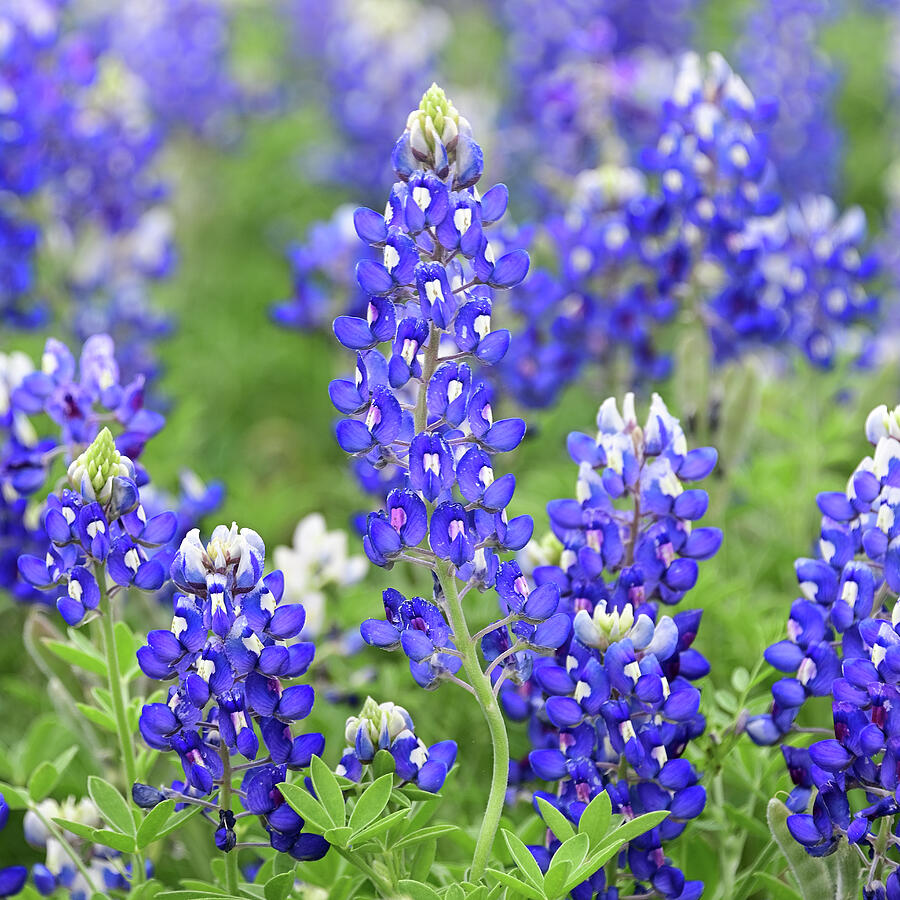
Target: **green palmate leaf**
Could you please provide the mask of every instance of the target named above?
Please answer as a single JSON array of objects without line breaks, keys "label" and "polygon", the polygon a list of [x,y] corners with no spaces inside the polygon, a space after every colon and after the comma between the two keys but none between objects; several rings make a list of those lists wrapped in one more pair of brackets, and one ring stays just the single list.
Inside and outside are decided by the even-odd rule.
[{"label": "green palmate leaf", "polygon": [[98,676],[106,677],[108,672],[105,659],[93,649],[90,651],[59,640],[44,640],[44,646],[56,656],[68,664],[77,666],[82,669]]},{"label": "green palmate leaf", "polygon": [[401,893],[415,900],[441,900],[440,895],[431,887],[423,883],[407,879],[399,880],[398,887]]},{"label": "green palmate leaf", "polygon": [[97,776],[89,776],[88,781],[88,792],[99,812],[111,827],[120,832],[134,837],[136,833],[134,820],[130,807],[125,799],[113,785]]},{"label": "green palmate leaf", "polygon": [[586,859],[590,845],[589,837],[585,834],[579,834],[565,841],[555,854],[544,877],[544,892],[547,897],[561,897],[568,893],[567,886],[572,872],[580,867]]},{"label": "green palmate leaf", "polygon": [[165,827],[174,811],[175,801],[168,798],[152,808],[140,824],[137,830],[137,847],[142,849],[156,840]]},{"label": "green palmate leaf", "polygon": [[460,884],[451,884],[446,889],[444,893],[444,900],[465,900],[466,892]]},{"label": "green palmate leaf", "polygon": [[578,825],[578,834],[587,834],[593,847],[599,846],[600,842],[606,837],[612,820],[611,803],[609,796],[606,791],[602,791],[594,798],[590,802],[583,812]]},{"label": "green palmate leaf", "polygon": [[542,817],[547,826],[551,829],[558,840],[562,842],[567,840],[575,835],[575,828],[563,814],[543,797],[537,795],[536,799]]},{"label": "green palmate leaf", "polygon": [[494,878],[510,891],[513,897],[522,896],[529,898],[529,900],[544,900],[543,890],[535,887],[523,881],[511,874],[492,868],[488,868],[487,873]]},{"label": "green palmate leaf", "polygon": [[286,900],[292,889],[294,881],[294,876],[292,871],[274,876],[265,883],[264,890],[265,900]]},{"label": "green palmate leaf", "polygon": [[33,802],[39,802],[47,797],[58,781],[60,773],[50,761],[43,761],[35,769],[28,780],[28,793]]},{"label": "green palmate leaf", "polygon": [[85,840],[92,841],[95,831],[93,827],[80,822],[73,821],[61,818],[54,818],[53,821],[66,831]]},{"label": "green palmate leaf", "polygon": [[543,876],[537,863],[525,844],[513,833],[503,828],[503,836],[510,853],[518,868],[530,883],[541,890],[543,884]]},{"label": "green palmate leaf", "polygon": [[378,778],[370,785],[366,789],[358,799],[349,819],[349,826],[353,831],[357,831],[365,827],[377,819],[386,807],[391,795],[393,783],[393,774],[387,773]]},{"label": "green palmate leaf", "polygon": [[429,800],[423,801],[410,815],[409,819],[410,827],[416,829],[421,827],[427,824],[433,816],[440,804],[440,798],[433,797]]},{"label": "green palmate leaf", "polygon": [[334,826],[341,827],[345,824],[345,802],[342,792],[334,774],[322,759],[314,756],[311,763],[310,771],[314,788],[320,804],[325,810]]},{"label": "green palmate leaf", "polygon": [[308,824],[321,832],[333,827],[333,823],[319,802],[302,786],[288,783],[282,783],[277,786],[288,803]]},{"label": "green palmate leaf", "polygon": [[794,840],[787,827],[786,823],[789,812],[784,804],[779,800],[774,798],[769,801],[767,808],[767,820],[772,836],[785,858],[804,900],[818,900],[835,897],[836,887],[830,870],[824,859],[817,859],[809,856],[801,845]]},{"label": "green palmate leaf", "polygon": [[[272,862],[272,875],[278,875],[288,873],[295,874],[297,867],[297,861],[293,860],[287,853],[275,853]],[[304,878],[303,880],[309,881],[309,878]]]},{"label": "green palmate leaf", "polygon": [[386,831],[394,825],[406,818],[407,810],[399,810],[385,816],[363,829],[353,835],[352,842],[353,846],[360,846],[363,842],[373,838]]},{"label": "green palmate leaf", "polygon": [[365,881],[365,876],[346,874],[339,878],[328,887],[328,900],[346,900],[350,897],[355,895]]},{"label": "green palmate leaf", "polygon": [[94,831],[93,838],[94,842],[121,852],[134,852],[136,848],[135,839],[133,836],[109,829],[98,829]]},{"label": "green palmate leaf", "polygon": [[163,885],[154,879],[132,889],[129,893],[130,900],[152,900],[159,895],[163,889]]},{"label": "green palmate leaf", "polygon": [[399,790],[400,795],[405,797],[412,801],[427,801],[434,798],[440,798],[442,794],[424,791],[412,785],[403,785]]},{"label": "green palmate leaf", "polygon": [[108,713],[88,704],[79,702],[75,706],[81,714],[89,721],[93,724],[111,733],[115,733],[117,729],[115,719]]},{"label": "green palmate leaf", "polygon": [[610,838],[624,843],[651,830],[663,821],[668,815],[667,809],[643,814],[622,824],[611,833]]}]

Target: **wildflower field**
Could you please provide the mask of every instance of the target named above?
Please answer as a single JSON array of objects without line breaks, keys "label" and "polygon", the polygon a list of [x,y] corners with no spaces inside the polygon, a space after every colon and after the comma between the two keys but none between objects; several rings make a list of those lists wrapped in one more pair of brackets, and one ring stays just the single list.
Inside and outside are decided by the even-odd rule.
[{"label": "wildflower field", "polygon": [[480,0],[0,0],[0,858],[0,897],[159,900],[386,898],[472,900],[900,900],[900,5],[894,0]]}]

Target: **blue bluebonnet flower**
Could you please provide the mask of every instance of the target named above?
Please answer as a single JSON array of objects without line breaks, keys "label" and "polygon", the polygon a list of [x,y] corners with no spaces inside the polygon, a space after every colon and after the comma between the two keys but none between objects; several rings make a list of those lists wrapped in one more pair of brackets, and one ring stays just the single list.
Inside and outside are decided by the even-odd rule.
[{"label": "blue bluebonnet flower", "polygon": [[[175,751],[181,760],[187,785],[206,796],[215,792],[225,774],[222,753],[238,753],[248,760],[256,760],[260,751],[257,727],[268,756],[245,784],[246,798],[270,782],[268,794],[283,780],[280,767],[303,768],[324,749],[322,734],[292,735],[291,724],[308,716],[315,699],[312,687],[300,683],[284,687],[282,680],[303,676],[313,659],[315,645],[294,640],[303,629],[305,614],[301,604],[281,602],[284,584],[280,571],[265,575],[265,546],[256,531],[218,526],[205,546],[200,540],[198,529],[188,532],[172,562],[169,575],[174,586],[172,628],[150,631],[147,644],[138,651],[138,662],[147,677],[172,682],[165,701],[144,705],[139,724],[141,733],[151,748]],[[287,807],[275,817],[276,798],[273,794],[268,824],[273,847],[301,858],[312,858],[308,836],[301,835],[302,820],[286,828],[285,819],[294,815]],[[233,850],[233,820],[225,809],[215,837],[220,850]],[[321,856],[328,846],[318,843]]]},{"label": "blue bluebonnet flower", "polygon": [[[339,316],[334,323],[334,333],[343,345],[358,352],[354,379],[333,381],[329,392],[337,409],[346,416],[335,428],[342,449],[376,466],[393,465],[404,477],[387,495],[382,509],[368,514],[363,545],[370,560],[389,569],[397,560],[412,560],[434,570],[441,559],[449,562],[458,576],[480,590],[491,589],[501,569],[497,552],[522,549],[533,534],[530,516],[508,517],[515,486],[514,475],[495,476],[494,456],[515,449],[524,437],[526,424],[520,419],[494,420],[491,386],[482,379],[481,368],[501,361],[509,345],[509,334],[492,326],[492,291],[518,285],[528,272],[528,253],[519,247],[496,258],[483,230],[504,215],[508,197],[502,184],[479,196],[474,187],[482,172],[484,158],[468,124],[435,84],[408,118],[406,130],[394,146],[393,159],[398,177],[384,215],[369,209],[358,209],[354,218],[361,239],[382,250],[382,261],[364,260],[357,267],[357,280],[369,297],[366,317]],[[406,598],[393,589],[384,592],[385,620],[367,620],[360,633],[368,643],[387,649],[403,648],[417,682],[428,689],[457,674],[460,663],[438,589],[433,599]],[[507,656],[503,642],[510,641],[510,659],[550,652],[568,637],[568,618],[554,615],[559,596],[547,590],[539,614],[501,595],[499,605],[506,622],[482,645],[487,660],[498,667]],[[390,345],[390,362],[377,347]]]},{"label": "blue bluebonnet flower", "polygon": [[231,9],[219,0],[166,0],[162,3],[140,1],[119,6],[95,24],[108,51],[126,63],[130,71],[139,78],[155,119],[166,129],[184,128],[206,139],[229,140],[234,137],[236,113],[246,107],[248,99],[231,71]]},{"label": "blue bluebonnet flower", "polygon": [[578,174],[566,213],[550,221],[547,227],[558,261],[558,272],[543,273],[512,298],[523,322],[524,336],[500,367],[504,385],[526,402],[547,404],[588,363],[624,368],[633,380],[664,378],[671,368],[666,331],[677,315],[695,322],[708,336],[717,364],[760,346],[797,347],[816,365],[829,367],[838,354],[861,354],[879,309],[870,284],[878,263],[865,246],[865,218],[857,207],[841,213],[827,196],[807,196],[783,205],[767,139],[772,105],[757,100],[721,56],[712,53],[706,62],[690,53],[681,60],[672,95],[664,102],[656,142],[635,159],[635,168],[605,166]]},{"label": "blue bluebonnet flower", "polygon": [[[665,609],[681,602],[697,580],[697,561],[715,555],[722,538],[718,529],[695,526],[708,507],[705,490],[682,485],[708,477],[717,459],[713,448],[688,449],[681,426],[655,394],[644,426],[637,424],[632,394],[626,397],[621,413],[612,397],[599,408],[597,438],[574,432],[568,438],[569,453],[579,466],[578,499],[553,501],[547,506],[557,549],[532,571],[537,588],[524,598],[524,612],[544,604],[539,595],[549,587],[561,595],[560,607],[572,622],[572,635],[551,658],[538,660],[523,686],[504,685],[500,695],[508,716],[529,722],[528,732],[534,746],[525,773],[557,784],[556,791],[537,793],[576,823],[588,802],[602,790],[608,793],[614,810],[628,817],[663,808],[671,813],[661,825],[629,844],[619,863],[638,895],[651,890],[670,898],[697,898],[703,884],[687,880],[665,855],[664,843],[681,835],[686,823],[703,812],[706,795],[695,768],[683,755],[688,742],[702,733],[706,722],[699,712],[700,690],[692,683],[709,672],[707,660],[692,647],[702,614],[698,609],[666,614]],[[514,607],[522,600],[524,582],[517,568],[497,576],[498,588]],[[607,897],[607,874],[602,869],[577,890]],[[560,843],[531,847],[538,864],[546,868]]]},{"label": "blue bluebonnet flower", "polygon": [[[766,649],[766,660],[783,675],[773,686],[770,712],[747,719],[746,731],[755,742],[770,745],[803,728],[796,724],[801,709],[809,697],[831,697],[834,738],[817,741],[805,749],[784,745],[782,751],[794,787],[788,801],[788,829],[813,857],[833,852],[843,838],[860,845],[874,844],[883,820],[893,829],[897,808],[895,800],[900,744],[895,723],[897,694],[896,647],[900,646],[900,608],[895,601],[900,590],[900,547],[895,524],[897,501],[895,480],[900,458],[900,410],[881,406],[870,412],[864,431],[875,452],[860,462],[843,491],[824,492],[816,498],[823,517],[817,557],[797,559],[795,567],[802,595],[791,607],[787,638]],[[872,896],[885,896],[885,887],[869,881],[876,872],[874,865],[865,886]],[[892,873],[887,896],[900,889],[900,884]]]},{"label": "blue bluebonnet flower", "polygon": [[449,740],[427,746],[416,736],[413,721],[405,709],[391,702],[378,703],[368,696],[359,715],[346,719],[345,736],[348,745],[336,770],[337,774],[356,782],[360,781],[364,767],[372,762],[379,751],[388,751],[394,759],[396,773],[402,782],[414,784],[420,789],[433,793],[439,792],[456,760],[457,744]]},{"label": "blue bluebonnet flower", "polygon": [[819,45],[821,33],[836,17],[840,4],[826,0],[769,0],[755,6],[748,15],[739,44],[738,56],[747,81],[757,95],[778,101],[778,114],[769,131],[771,155],[775,163],[783,190],[792,198],[806,193],[831,193],[837,188],[842,154],[841,135],[833,113],[834,98],[839,82],[839,74],[833,62]]},{"label": "blue bluebonnet flower", "polygon": [[424,6],[405,0],[342,0],[324,5],[314,0],[295,0],[285,6],[293,27],[298,63],[310,69],[309,87],[321,90],[321,101],[327,108],[336,132],[331,141],[319,141],[317,153],[306,160],[310,168],[334,182],[356,186],[364,198],[375,200],[388,173],[387,158],[396,137],[396,124],[402,121],[416,100],[415,86],[434,78],[436,59],[450,33],[449,17],[437,6]]},{"label": "blue bluebonnet flower", "polygon": [[105,426],[88,448],[69,465],[68,476],[71,487],[48,497],[42,524],[51,544],[45,558],[23,554],[18,561],[20,575],[35,588],[56,591],[56,607],[68,625],[79,625],[87,613],[97,609],[107,576],[115,585],[153,591],[161,588],[166,572],[153,552],[171,540],[177,527],[177,516],[167,510],[148,519],[142,506],[133,463],[116,449],[111,432]]}]

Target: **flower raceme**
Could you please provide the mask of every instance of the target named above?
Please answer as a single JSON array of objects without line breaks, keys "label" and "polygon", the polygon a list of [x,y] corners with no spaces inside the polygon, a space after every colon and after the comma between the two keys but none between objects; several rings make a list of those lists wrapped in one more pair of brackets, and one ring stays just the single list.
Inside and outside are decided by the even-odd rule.
[{"label": "flower raceme", "polygon": [[[843,839],[871,849],[874,856],[896,864],[893,844],[878,844],[878,829],[895,825],[900,749],[900,731],[897,723],[900,646],[900,525],[896,481],[900,466],[900,407],[892,410],[880,405],[868,415],[864,432],[875,451],[860,462],[843,491],[824,492],[817,499],[822,518],[817,558],[799,558],[795,564],[801,595],[791,606],[786,638],[766,649],[766,660],[783,675],[773,686],[771,711],[748,719],[745,730],[756,743],[773,744],[802,729],[796,723],[801,710],[810,697],[830,697],[834,738],[817,741],[807,748],[783,745],[781,749],[794,787],[788,800],[788,829],[812,856],[831,854]],[[900,882],[892,871],[886,886],[871,882],[877,867],[873,864],[866,886],[876,896],[900,896]]]},{"label": "flower raceme", "polygon": [[[669,815],[660,825],[631,842],[615,868],[624,870],[613,883],[607,866],[578,887],[575,896],[615,898],[613,884],[630,878],[637,896],[651,890],[666,898],[697,898],[702,893],[702,882],[688,881],[666,856],[663,844],[681,835],[687,822],[702,813],[707,795],[692,764],[683,755],[689,742],[704,732],[705,718],[699,713],[700,691],[693,683],[710,671],[706,659],[692,646],[701,618],[701,610],[685,610],[670,616],[664,611],[683,600],[698,579],[697,561],[714,556],[722,538],[718,529],[694,527],[707,509],[706,491],[681,485],[705,479],[717,462],[713,448],[688,449],[681,426],[655,394],[644,426],[638,425],[632,395],[627,395],[621,412],[612,397],[599,408],[597,438],[572,432],[568,450],[579,466],[577,499],[552,501],[548,508],[554,538],[529,554],[542,559],[532,573],[538,592],[552,585],[572,625],[572,635],[551,658],[537,661],[530,678],[520,687],[505,683],[500,696],[507,714],[513,719],[528,720],[533,747],[526,769],[539,779],[557,784],[555,791],[536,793],[576,824],[589,800],[605,790],[614,809],[628,818],[655,810],[668,810]],[[560,842],[530,847],[540,867],[546,870]]]},{"label": "flower raceme", "polygon": [[[138,661],[146,676],[171,683],[165,702],[148,703],[143,709],[139,724],[142,735],[151,748],[178,753],[188,787],[204,795],[214,794],[231,774],[230,755],[238,754],[251,763],[260,755],[258,731],[266,749],[266,760],[247,770],[239,795],[247,810],[263,816],[272,847],[300,859],[319,858],[329,847],[323,839],[303,832],[303,820],[284,804],[275,786],[285,780],[286,770],[303,768],[325,748],[322,734],[293,735],[291,725],[310,714],[315,694],[309,685],[290,683],[305,673],[314,657],[315,645],[294,640],[304,627],[305,613],[300,603],[282,603],[284,581],[278,570],[264,577],[265,547],[257,532],[234,525],[217,527],[205,545],[196,529],[187,534],[171,565],[170,576],[175,588],[172,627],[149,632],[147,644],[138,651]],[[216,844],[227,852],[234,847],[234,818],[230,809],[223,809]]]}]

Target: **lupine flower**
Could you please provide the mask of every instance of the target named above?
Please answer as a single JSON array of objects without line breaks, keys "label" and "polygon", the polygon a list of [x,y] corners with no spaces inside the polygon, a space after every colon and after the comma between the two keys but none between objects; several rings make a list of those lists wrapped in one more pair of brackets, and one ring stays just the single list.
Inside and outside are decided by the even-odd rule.
[{"label": "lupine flower", "polygon": [[[182,763],[186,785],[205,796],[214,793],[225,774],[221,752],[238,753],[251,762],[259,756],[258,728],[272,764],[249,770],[244,783],[244,800],[270,782],[269,793],[284,779],[282,768],[301,769],[325,747],[322,734],[292,735],[291,724],[308,716],[315,698],[312,687],[298,683],[285,687],[281,679],[295,679],[305,673],[316,651],[311,643],[292,641],[303,629],[305,614],[301,604],[281,602],[285,582],[279,571],[264,576],[265,546],[256,531],[217,526],[206,545],[201,542],[197,528],[187,534],[173,560],[169,574],[174,586],[172,628],[150,631],[147,644],[138,651],[138,662],[148,677],[171,682],[166,703],[145,704],[139,725],[142,736],[155,749],[176,751]],[[319,858],[327,849],[327,844],[300,833],[303,823],[286,807],[276,817],[273,810],[282,803],[272,795],[268,827],[273,847],[298,859]],[[234,819],[230,810],[223,810],[215,837],[216,846],[226,852],[234,848]],[[254,794],[254,812],[262,801]]]},{"label": "lupine flower", "polygon": [[[508,606],[530,612],[543,607],[543,591],[552,588],[572,626],[571,635],[551,658],[538,660],[524,685],[504,684],[500,697],[510,718],[527,721],[533,747],[526,770],[538,779],[558,783],[556,791],[538,793],[576,824],[586,804],[602,790],[608,793],[614,810],[629,818],[652,810],[669,809],[669,817],[656,828],[630,843],[619,863],[637,895],[652,890],[668,898],[697,898],[703,884],[687,880],[665,855],[664,843],[677,837],[704,808],[706,796],[697,771],[683,755],[688,742],[702,733],[706,723],[699,710],[700,692],[693,682],[709,672],[708,662],[691,646],[701,619],[699,609],[666,614],[665,609],[681,602],[697,579],[697,562],[716,553],[722,537],[717,529],[694,526],[708,506],[705,492],[681,483],[705,479],[717,462],[713,448],[688,449],[681,426],[655,394],[645,425],[638,425],[632,395],[626,397],[621,413],[614,399],[607,400],[599,410],[597,437],[572,432],[568,441],[570,454],[579,466],[578,499],[552,501],[548,508],[557,548],[531,554],[545,558],[532,572],[537,588],[529,592],[517,564],[497,575],[497,587]],[[606,871],[600,870],[575,891],[607,896]],[[546,869],[560,843],[530,847],[541,868]]]},{"label": "lupine flower", "polygon": [[[526,431],[520,419],[494,420],[491,387],[481,379],[480,366],[500,361],[509,345],[509,334],[492,327],[492,291],[519,283],[528,271],[528,253],[518,248],[496,258],[482,230],[504,213],[508,194],[501,184],[479,197],[474,188],[484,167],[482,153],[467,122],[435,84],[407,119],[407,128],[396,143],[392,157],[398,177],[384,216],[363,208],[354,217],[360,237],[383,250],[383,263],[365,259],[357,268],[358,281],[370,296],[366,318],[343,316],[335,320],[334,331],[341,344],[358,351],[355,379],[332,382],[330,394],[338,411],[354,416],[338,422],[336,436],[342,448],[377,467],[386,463],[406,474],[400,485],[388,493],[383,509],[367,516],[363,548],[371,561],[388,569],[398,560],[423,557],[433,570],[437,560],[447,560],[461,578],[482,590],[492,589],[501,569],[496,552],[522,549],[533,534],[530,516],[509,517],[507,511],[514,494],[515,476],[495,477],[493,456],[517,448]],[[360,630],[365,642],[386,649],[403,649],[416,682],[430,689],[459,672],[460,662],[437,590],[433,601],[384,591],[385,621],[369,619]],[[512,623],[512,636],[504,623],[482,642],[483,653],[496,672],[520,680],[528,674],[532,654],[549,653],[566,640],[571,625],[565,615],[555,615],[559,594],[549,585],[528,605],[501,593],[500,610]],[[377,346],[390,343],[393,351],[388,365]],[[419,381],[419,401],[409,394],[409,382]]]},{"label": "lupine flower", "polygon": [[147,591],[159,590],[165,578],[165,571],[160,561],[154,558],[154,551],[171,540],[177,527],[177,516],[167,510],[148,519],[142,507],[133,463],[116,449],[111,432],[105,426],[88,448],[70,464],[68,474],[70,488],[48,498],[42,525],[51,544],[45,558],[25,555],[19,557],[18,566],[21,576],[36,589],[57,591],[56,607],[68,625],[78,625],[88,613],[99,606],[101,587],[97,579],[105,570],[113,582],[120,587],[134,586]]},{"label": "lupine flower", "polygon": [[[895,601],[900,590],[900,545],[895,524],[897,501],[894,479],[900,457],[900,410],[879,406],[868,415],[864,432],[875,451],[860,462],[843,491],[825,492],[817,496],[822,522],[817,558],[800,558],[795,565],[801,595],[791,607],[787,638],[766,649],[766,660],[783,675],[772,687],[773,703],[768,713],[748,718],[745,730],[756,743],[773,744],[791,733],[799,712],[809,697],[831,697],[834,738],[816,741],[806,750],[783,745],[783,753],[794,788],[789,798],[788,829],[813,857],[832,853],[842,839],[864,845],[873,840],[886,816],[893,828],[900,739],[894,725],[898,675],[896,649],[900,644],[900,608]],[[866,889],[878,893],[874,881]],[[895,877],[890,890],[900,889]]]},{"label": "lupine flower", "polygon": [[758,102],[740,77],[715,53],[704,62],[693,53],[682,58],[671,96],[663,103],[656,142],[640,154],[633,168],[607,166],[579,173],[566,213],[547,225],[559,259],[558,274],[540,273],[512,304],[524,321],[523,344],[500,366],[505,386],[526,402],[546,405],[587,363],[626,366],[634,379],[655,380],[668,374],[672,361],[663,348],[665,330],[679,312],[694,319],[707,333],[717,364],[758,346],[797,347],[816,365],[830,367],[838,354],[860,354],[879,306],[869,287],[877,262],[865,248],[865,217],[856,207],[840,213],[830,198],[808,195],[783,206],[766,136],[773,110],[768,102]]},{"label": "lupine flower", "polygon": [[832,110],[839,79],[834,63],[818,45],[821,33],[835,16],[839,5],[828,0],[771,0],[757,5],[747,18],[741,37],[738,53],[748,83],[757,95],[778,101],[778,115],[770,130],[771,152],[784,190],[796,197],[805,193],[831,192],[836,188],[841,158],[841,138]]},{"label": "lupine flower", "polygon": [[356,782],[360,781],[364,767],[372,762],[378,752],[385,749],[394,759],[396,773],[402,782],[412,783],[421,789],[433,793],[439,792],[456,760],[457,746],[454,741],[443,741],[427,747],[416,735],[413,721],[405,709],[391,702],[377,703],[368,696],[359,715],[346,719],[345,736],[348,745],[336,770],[337,774]]}]

